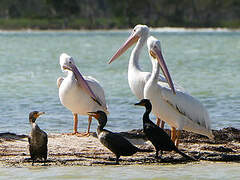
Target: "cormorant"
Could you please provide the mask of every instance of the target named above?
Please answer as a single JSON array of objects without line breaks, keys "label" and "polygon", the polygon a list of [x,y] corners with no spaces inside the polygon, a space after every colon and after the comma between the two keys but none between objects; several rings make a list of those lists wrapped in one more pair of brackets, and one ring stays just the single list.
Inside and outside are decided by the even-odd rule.
[{"label": "cormorant", "polygon": [[149,119],[149,115],[152,109],[152,106],[150,100],[146,99],[142,99],[142,100],[134,105],[145,106],[146,110],[143,116],[143,130],[148,140],[152,143],[156,150],[156,154],[155,157],[158,158],[159,158],[159,150],[160,152],[160,159],[162,155],[163,150],[164,151],[174,151],[178,153],[184,157],[191,160],[196,160],[196,159],[187,155],[179,150],[175,145],[171,139],[165,131],[161,128],[155,124]]},{"label": "cormorant", "polygon": [[106,126],[107,120],[107,116],[105,112],[101,111],[98,111],[94,112],[89,112],[88,115],[91,116],[95,117],[98,121],[99,124],[97,130],[98,138],[102,144],[106,147],[116,155],[116,164],[119,164],[119,160],[120,156],[130,156],[136,153],[137,152],[152,152],[152,150],[145,149],[141,149],[133,145],[125,138],[119,134],[118,133],[114,133],[108,130],[104,129],[105,124]]},{"label": "cormorant", "polygon": [[48,137],[47,133],[40,129],[38,125],[35,123],[36,119],[41,115],[46,113],[42,112],[34,111],[29,114],[29,121],[31,125],[32,129],[30,134],[28,138],[30,155],[33,162],[32,161],[32,165],[34,165],[34,162],[38,159],[42,160],[43,158],[45,163],[47,158],[47,154],[48,148],[47,150]]}]

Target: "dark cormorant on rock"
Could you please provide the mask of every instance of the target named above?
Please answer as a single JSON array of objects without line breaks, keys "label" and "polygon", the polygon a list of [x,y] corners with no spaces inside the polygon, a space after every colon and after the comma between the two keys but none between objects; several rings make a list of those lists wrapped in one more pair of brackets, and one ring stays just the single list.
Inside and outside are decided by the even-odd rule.
[{"label": "dark cormorant on rock", "polygon": [[149,119],[149,115],[152,109],[152,107],[151,102],[147,99],[143,99],[134,105],[145,106],[146,110],[143,116],[143,130],[145,134],[148,139],[152,143],[156,150],[156,154],[155,157],[158,158],[159,158],[159,150],[160,152],[160,159],[162,155],[162,151],[174,151],[178,153],[184,157],[190,160],[196,160],[196,159],[187,155],[179,150],[175,145],[171,139],[165,131],[161,128],[155,124]]},{"label": "dark cormorant on rock", "polygon": [[35,122],[38,117],[43,114],[46,114],[43,112],[34,111],[29,114],[29,121],[31,125],[32,129],[30,134],[28,138],[29,144],[29,149],[31,158],[33,162],[32,161],[32,165],[34,165],[34,163],[37,159],[41,160],[43,159],[45,164],[47,157],[47,153],[48,149],[47,148],[48,138],[47,133],[46,133],[42,130],[39,127]]},{"label": "dark cormorant on rock", "polygon": [[119,164],[119,160],[120,156],[130,156],[136,153],[137,152],[152,152],[152,150],[144,149],[140,149],[137,147],[133,145],[125,138],[119,134],[118,133],[114,133],[108,130],[104,129],[105,124],[106,126],[107,120],[107,116],[105,112],[101,111],[96,111],[98,112],[89,112],[88,115],[91,116],[95,117],[98,121],[99,124],[97,130],[98,138],[102,144],[106,147],[116,155],[116,164]]}]

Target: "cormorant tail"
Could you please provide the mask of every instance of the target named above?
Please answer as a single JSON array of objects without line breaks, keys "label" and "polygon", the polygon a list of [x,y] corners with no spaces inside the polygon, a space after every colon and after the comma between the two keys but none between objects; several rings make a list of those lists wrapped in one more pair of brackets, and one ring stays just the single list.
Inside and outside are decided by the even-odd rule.
[{"label": "cormorant tail", "polygon": [[194,161],[196,161],[198,160],[193,157],[189,156],[178,149],[176,147],[175,152],[177,152],[178,153],[187,159]]}]

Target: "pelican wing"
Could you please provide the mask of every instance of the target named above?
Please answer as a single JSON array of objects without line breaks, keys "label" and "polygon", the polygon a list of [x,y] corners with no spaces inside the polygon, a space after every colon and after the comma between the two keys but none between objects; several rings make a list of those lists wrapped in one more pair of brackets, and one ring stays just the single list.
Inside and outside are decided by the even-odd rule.
[{"label": "pelican wing", "polygon": [[189,119],[195,123],[196,123],[205,128],[210,130],[211,128],[211,126],[208,112],[207,111],[207,110],[199,100],[186,93],[180,91],[176,91],[176,95],[175,96],[169,88],[162,88],[161,93],[162,98],[166,101],[178,111],[182,114],[189,118]]},{"label": "pelican wing", "polygon": [[60,87],[62,82],[63,82],[64,78],[63,77],[59,77],[57,80],[57,84],[58,88]]},{"label": "pelican wing", "polygon": [[98,81],[94,78],[90,76],[84,76],[84,80],[85,79],[92,90],[97,97],[97,99],[101,104],[101,105],[107,109],[107,107],[105,97],[104,91],[102,87]]},{"label": "pelican wing", "polygon": [[159,74],[158,79],[159,81],[167,83],[167,81],[165,77],[163,75]]}]

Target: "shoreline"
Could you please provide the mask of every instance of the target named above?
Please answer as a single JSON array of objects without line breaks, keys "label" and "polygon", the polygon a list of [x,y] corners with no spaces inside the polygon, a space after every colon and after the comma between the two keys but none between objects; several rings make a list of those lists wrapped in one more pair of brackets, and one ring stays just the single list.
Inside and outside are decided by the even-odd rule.
[{"label": "shoreline", "polygon": [[[158,32],[162,33],[164,32],[173,33],[180,32],[178,33],[191,32],[200,32],[204,33],[217,32],[240,32],[240,28],[236,28],[218,27],[174,27],[169,27],[165,26],[167,27],[150,27],[150,30],[153,32]],[[11,32],[104,32],[102,31],[111,32],[127,32],[132,30],[131,28],[115,29],[116,28],[110,29],[84,29],[86,28],[78,29],[50,29],[42,29],[32,28],[34,29],[28,28],[20,28],[18,29],[0,29],[0,33]]]},{"label": "shoreline", "polygon": [[[164,152],[161,160],[157,160],[154,158],[155,152],[147,153],[137,153],[132,156],[120,156],[120,166],[127,165],[170,165],[191,163],[212,162],[225,162],[229,163],[234,162],[240,162],[240,130],[230,127],[219,130],[213,130],[215,137],[214,141],[210,140],[206,137],[192,133],[189,133],[185,131],[181,134],[179,149],[185,153],[198,159],[196,162],[189,161],[174,152]],[[48,149],[48,160],[45,165],[40,162],[36,162],[33,166],[65,167],[63,166],[94,166],[115,165],[115,155],[103,146],[96,137],[96,133],[91,133],[90,137],[79,137],[71,135],[53,134],[49,134]],[[32,165],[29,154],[28,147],[27,135],[17,135],[13,133],[0,133],[0,167],[31,167]],[[131,141],[132,143],[141,148],[148,149],[154,149],[150,142],[145,139],[143,132],[139,129],[120,133]]]}]

